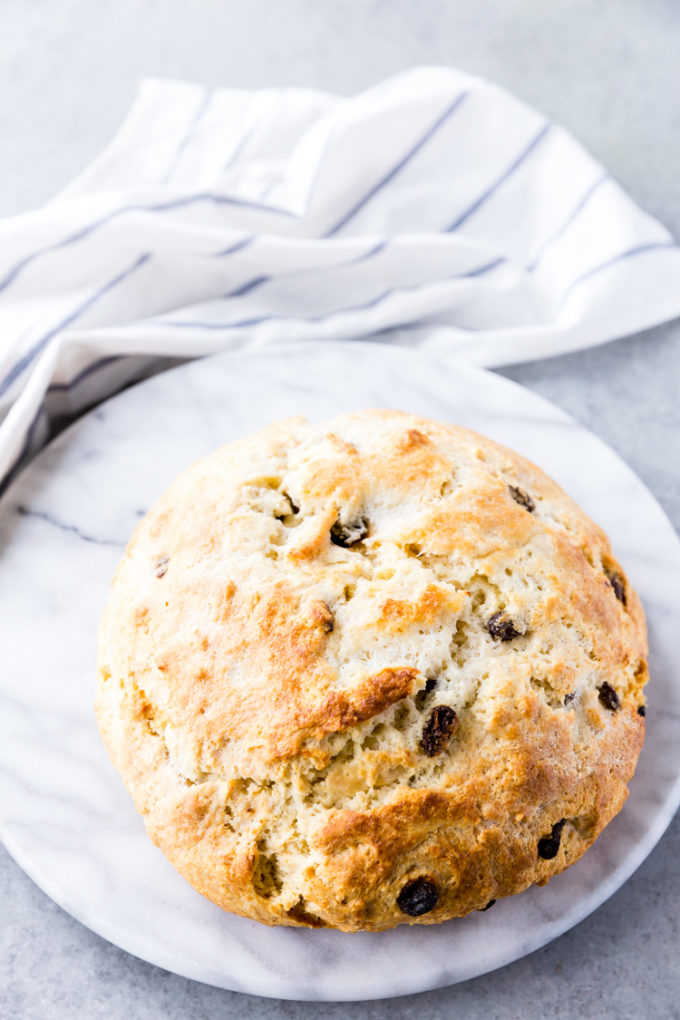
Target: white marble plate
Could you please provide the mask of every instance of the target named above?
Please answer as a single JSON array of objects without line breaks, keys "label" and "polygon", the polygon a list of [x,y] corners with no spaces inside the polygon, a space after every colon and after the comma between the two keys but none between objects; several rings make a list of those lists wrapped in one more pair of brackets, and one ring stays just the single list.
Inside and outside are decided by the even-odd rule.
[{"label": "white marble plate", "polygon": [[[455,982],[489,971],[536,949],[578,922],[611,895],[643,860],[665,830],[680,799],[680,687],[677,680],[677,594],[680,589],[680,543],[661,509],[636,477],[605,445],[548,402],[494,374],[462,368],[450,360],[377,344],[323,343],[215,356],[160,375],[102,405],[62,435],[23,474],[4,498],[0,520],[0,606],[2,662],[0,673],[0,817],[3,840],[18,862],[52,898],[94,931],[139,957],[193,979],[255,994],[300,999],[337,1000],[395,996]],[[134,524],[179,470],[221,443],[286,415],[304,413],[312,419],[367,406],[396,407],[471,426],[531,457],[553,475],[608,532],[647,609],[652,647],[647,739],[627,804],[584,859],[547,885],[497,903],[492,910],[432,927],[404,927],[379,935],[269,928],[226,914],[193,891],[152,845],[99,741],[92,713],[96,628],[111,575]]]}]

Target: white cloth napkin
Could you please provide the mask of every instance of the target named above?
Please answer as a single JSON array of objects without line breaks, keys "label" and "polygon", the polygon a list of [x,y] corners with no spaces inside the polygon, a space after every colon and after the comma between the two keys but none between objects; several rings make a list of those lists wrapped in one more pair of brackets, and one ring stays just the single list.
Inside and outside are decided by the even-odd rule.
[{"label": "white cloth napkin", "polygon": [[491,366],[558,354],[639,331],[680,314],[680,251],[666,230],[638,207],[570,135],[496,86],[451,69],[423,68],[402,74],[350,99],[302,89],[210,90],[188,83],[147,80],[112,144],[78,179],[44,208],[0,223],[0,482],[43,440],[52,426],[167,360],[286,340],[372,337],[455,352],[465,362]]}]

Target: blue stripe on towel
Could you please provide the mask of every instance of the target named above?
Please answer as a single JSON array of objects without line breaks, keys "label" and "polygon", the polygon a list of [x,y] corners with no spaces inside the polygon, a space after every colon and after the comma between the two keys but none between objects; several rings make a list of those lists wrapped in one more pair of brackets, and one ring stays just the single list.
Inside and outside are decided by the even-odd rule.
[{"label": "blue stripe on towel", "polygon": [[338,232],[383,188],[390,182],[427,143],[460,106],[470,91],[465,89],[437,119],[424,134],[388,173],[353,207],[330,229],[326,232],[325,237],[330,237]]},{"label": "blue stripe on towel", "polygon": [[313,316],[265,315],[232,322],[223,323],[186,320],[156,320],[157,324],[166,327],[181,329],[201,329],[214,331],[247,328],[271,321],[288,322],[311,322],[318,323],[340,315],[373,308],[395,293],[402,293],[452,281],[481,276],[507,262],[507,258],[501,256],[485,264],[467,271],[413,285],[390,288],[364,303],[339,309]]},{"label": "blue stripe on towel", "polygon": [[236,253],[250,246],[256,239],[256,235],[248,235],[232,245],[213,253],[212,257],[225,257]]},{"label": "blue stripe on towel", "polygon": [[103,358],[91,363],[74,376],[69,382],[63,383],[51,383],[46,391],[46,396],[52,393],[68,393],[80,383],[87,378],[113,363],[123,360],[128,357],[136,357],[132,354],[130,355],[114,355]]},{"label": "blue stripe on towel", "polygon": [[42,256],[79,242],[94,234],[102,227],[121,216],[129,213],[164,212],[182,208],[203,202],[208,202],[219,205],[231,205],[279,215],[295,219],[296,214],[284,209],[248,200],[214,194],[206,192],[148,205],[135,204],[119,208],[82,227],[77,231],[59,241],[31,253],[23,258],[10,269],[0,281],[0,294],[7,289],[27,266]]},{"label": "blue stripe on towel", "polygon": [[495,182],[488,187],[475,201],[446,228],[446,232],[452,232],[460,228],[474,213],[478,211],[491,196],[505,183],[533,152],[551,130],[553,126],[549,123],[544,125],[538,133]]},{"label": "blue stripe on towel", "polygon": [[557,311],[561,308],[574,289],[578,287],[581,283],[611,266],[627,260],[638,255],[652,251],[677,247],[674,240],[670,239],[666,241],[652,242],[638,245],[618,254],[591,268],[572,280],[563,293],[557,305]]},{"label": "blue stripe on towel", "polygon": [[272,280],[272,276],[263,275],[254,278],[240,285],[230,292],[222,295],[222,299],[227,299],[239,297],[246,295],[263,284]]},{"label": "blue stripe on towel", "polygon": [[[223,172],[237,161],[248,142],[256,131],[261,129],[262,125],[258,120],[251,122],[242,135],[234,148],[225,161],[222,167]],[[284,87],[278,87],[270,91],[279,99],[284,95],[286,91]]]},{"label": "blue stripe on towel", "polygon": [[0,396],[2,396],[35,358],[56,335],[75,321],[102,297],[132,275],[152,258],[151,253],[145,253],[138,257],[133,264],[114,277],[88,297],[38,341],[11,368],[0,383]]},{"label": "blue stripe on towel", "polygon": [[166,185],[175,171],[183,155],[193,138],[200,122],[210,106],[214,95],[214,89],[208,89],[206,92],[193,117],[161,181],[161,185]]},{"label": "blue stripe on towel", "polygon": [[225,161],[222,167],[222,171],[227,169],[238,160],[241,153],[254,133],[256,125],[251,124],[241,137],[234,148]]},{"label": "blue stripe on towel", "polygon": [[267,283],[304,276],[321,275],[327,272],[334,272],[340,269],[347,268],[364,262],[383,251],[387,247],[388,241],[382,240],[367,251],[346,261],[329,266],[319,266],[285,272],[274,275],[265,275],[253,278],[221,296],[221,300],[227,300],[245,295]]},{"label": "blue stripe on towel", "polygon": [[27,455],[31,448],[37,428],[44,414],[46,413],[44,404],[41,403],[35,415],[27,429],[21,449],[10,466],[0,478],[0,496],[2,496],[12,481],[23,460]]},{"label": "blue stripe on towel", "polygon": [[546,250],[556,242],[574,222],[582,210],[587,204],[591,197],[605,181],[611,180],[608,174],[604,173],[593,183],[589,187],[565,220],[559,228],[540,245],[530,262],[525,267],[528,272],[534,272],[538,264],[542,258]]}]

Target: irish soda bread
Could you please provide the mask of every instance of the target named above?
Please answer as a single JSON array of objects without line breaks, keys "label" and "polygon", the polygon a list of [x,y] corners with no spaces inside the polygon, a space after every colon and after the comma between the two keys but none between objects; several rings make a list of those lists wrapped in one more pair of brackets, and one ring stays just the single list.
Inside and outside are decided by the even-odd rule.
[{"label": "irish soda bread", "polygon": [[402,923],[432,923],[485,908],[495,899],[543,883],[578,859],[623,805],[643,740],[646,642],[643,612],[603,533],[537,466],[471,431],[396,412],[366,411],[318,424],[289,419],[216,451],[180,476],[138,526],[115,576],[100,630],[98,720],[105,743],[154,841],[195,888],[225,909],[269,923],[377,931]]}]

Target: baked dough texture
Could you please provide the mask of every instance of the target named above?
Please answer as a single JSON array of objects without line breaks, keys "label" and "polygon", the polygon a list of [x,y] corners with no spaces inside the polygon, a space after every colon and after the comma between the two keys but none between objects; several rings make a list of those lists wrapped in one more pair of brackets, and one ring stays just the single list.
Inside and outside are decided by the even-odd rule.
[{"label": "baked dough texture", "polygon": [[544,472],[516,454],[471,431],[392,411],[364,411],[317,424],[293,418],[225,446],[181,474],[137,527],[114,579],[100,629],[97,716],[102,737],[154,841],[191,885],[223,908],[265,923],[375,931],[405,923],[437,923],[548,880],[580,857],[623,805],[644,737],[645,623],[639,600],[613,556],[607,538]]}]

